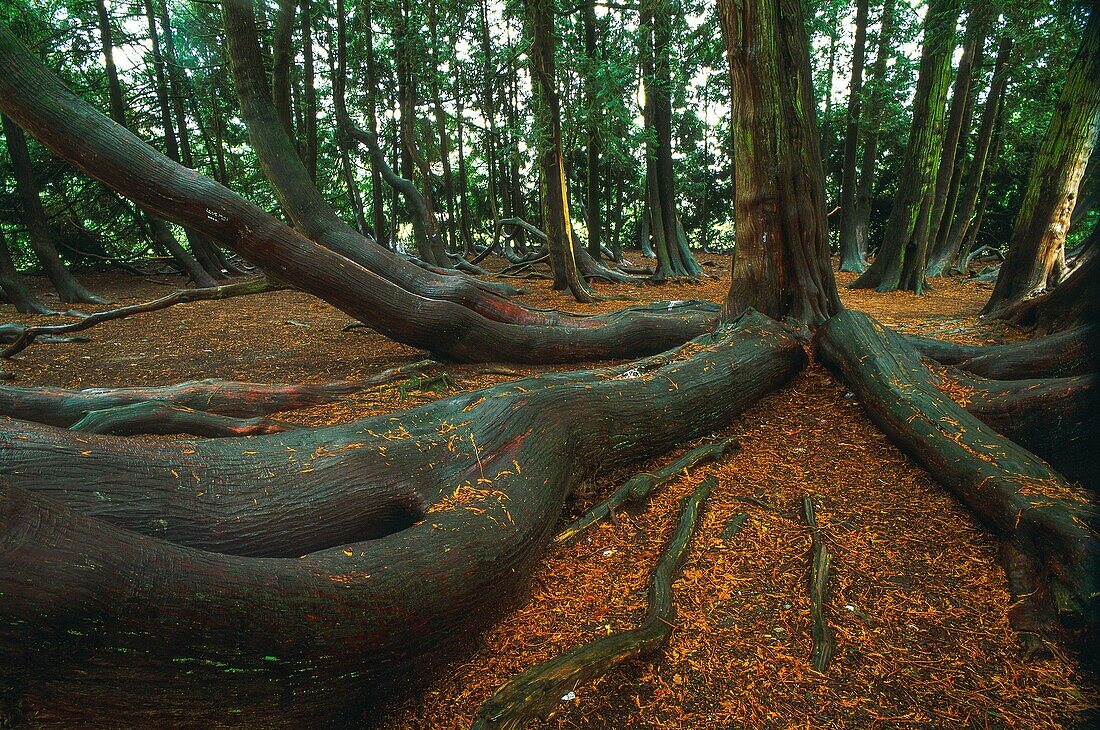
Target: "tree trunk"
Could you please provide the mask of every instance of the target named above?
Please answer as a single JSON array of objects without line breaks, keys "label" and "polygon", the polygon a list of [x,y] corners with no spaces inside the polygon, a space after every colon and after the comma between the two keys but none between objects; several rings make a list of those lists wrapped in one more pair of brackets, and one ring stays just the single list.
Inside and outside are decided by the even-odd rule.
[{"label": "tree trunk", "polygon": [[1100,131],[1100,13],[1093,9],[1080,48],[1068,71],[1066,80],[1049,126],[1030,169],[1027,186],[1017,214],[1005,261],[1002,265],[991,298],[983,310],[983,315],[1000,316],[1015,304],[1058,283],[1053,277],[1055,265],[1064,254],[1064,244],[1081,180]]},{"label": "tree trunk", "polygon": [[556,290],[568,290],[579,302],[592,302],[592,296],[578,270],[569,212],[568,194],[562,150],[559,103],[555,77],[555,37],[553,0],[524,0],[525,14],[532,41],[529,53],[531,68],[532,97],[535,119],[535,136],[541,182],[542,212],[554,279],[552,284]]},{"label": "tree trunk", "polygon": [[1100,518],[1087,492],[1071,483],[1025,449],[1004,438],[949,399],[934,386],[935,377],[905,340],[860,312],[846,311],[831,320],[818,331],[814,344],[818,359],[841,375],[860,400],[869,416],[892,440],[954,494],[1001,542],[1001,557],[1015,601],[1009,615],[1016,629],[1065,640],[1070,647],[1094,646],[1100,624]]},{"label": "tree trunk", "polygon": [[46,215],[42,205],[26,140],[22,130],[6,116],[2,116],[2,123],[16,188],[23,212],[23,217],[31,247],[63,303],[74,303],[83,302],[105,304],[106,300],[89,292],[66,267],[59,255],[51,236]]},{"label": "tree trunk", "polygon": [[585,5],[583,12],[583,26],[586,69],[585,87],[586,95],[585,101],[587,144],[585,204],[588,238],[588,252],[593,259],[600,261],[603,229],[602,210],[602,197],[600,189],[600,172],[601,138],[600,120],[602,110],[598,108],[598,74],[602,60],[597,53],[595,3]]},{"label": "tree trunk", "polygon": [[312,0],[301,0],[301,22],[303,65],[302,82],[303,86],[302,101],[302,112],[304,123],[302,129],[302,160],[311,180],[316,182],[317,176],[318,146],[318,125],[317,121],[318,107],[315,84],[314,55],[312,36]]},{"label": "tree trunk", "polygon": [[[113,124],[68,90],[4,27],[0,24],[0,63],[6,72],[0,75],[0,108],[59,155],[90,175],[159,214],[190,226],[235,251],[276,278],[319,297],[390,338],[452,359],[478,361],[572,362],[606,358],[627,358],[660,351],[707,330],[714,322],[717,308],[697,303],[662,304],[585,317],[528,309],[490,292],[466,277],[439,275],[399,259],[380,247],[370,245],[369,269],[292,230],[244,198],[155,151],[123,127]],[[327,206],[312,211],[305,221],[315,231],[337,239],[347,231],[357,242],[368,242],[336,218],[340,227],[330,227]],[[262,118],[288,151],[292,149],[268,101]],[[299,161],[295,173],[309,182]],[[232,0],[223,7],[236,8],[242,0]],[[295,206],[316,201],[296,198]],[[258,90],[266,95],[266,77]],[[311,185],[303,194],[317,196]]]},{"label": "tree trunk", "polygon": [[293,44],[294,23],[298,5],[297,0],[279,0],[279,15],[274,35],[272,75],[272,100],[279,120],[289,140],[296,140],[291,89],[291,71],[294,51]]},{"label": "tree trunk", "polygon": [[878,144],[887,90],[886,72],[888,59],[893,53],[893,35],[895,23],[895,0],[884,0],[874,63],[868,82],[869,93],[868,108],[865,115],[866,133],[855,202],[856,212],[854,235],[855,251],[849,253],[849,266],[841,270],[862,273],[866,268],[871,200],[879,149]]},{"label": "tree trunk", "polygon": [[958,169],[957,161],[963,156],[966,142],[962,132],[969,127],[974,70],[981,67],[984,56],[984,45],[989,28],[994,20],[992,16],[993,9],[990,0],[973,0],[969,3],[964,45],[953,88],[939,164],[936,174],[929,224],[924,243],[928,261],[932,260],[947,206],[949,191]]},{"label": "tree trunk", "polygon": [[824,187],[807,39],[799,0],[720,0],[719,8],[733,84],[733,121],[736,171],[735,199],[736,239],[731,286],[723,313],[730,317],[751,306],[774,317],[788,317],[803,324],[818,324],[841,309],[829,258],[827,222],[824,207]]},{"label": "tree trunk", "polygon": [[859,138],[863,75],[865,61],[868,0],[856,0],[856,24],[853,48],[852,67],[846,118],[841,189],[840,265],[838,270],[848,272],[862,272],[864,268],[864,251],[859,248],[856,237],[857,158]]},{"label": "tree trunk", "polygon": [[974,216],[989,161],[996,127],[1004,101],[1008,79],[1008,64],[1013,42],[1007,35],[1001,39],[980,125],[974,155],[967,174],[966,185],[959,200],[953,220],[946,218],[941,222],[941,231],[947,225],[948,231],[930,257],[928,272],[933,275],[953,267],[959,259],[966,233]]},{"label": "tree trunk", "polygon": [[960,9],[958,0],[931,0],[925,15],[923,47],[913,107],[913,116],[898,188],[881,245],[872,265],[849,286],[853,288],[874,288],[882,292],[902,289],[923,294],[928,251],[928,238],[938,164],[945,134],[944,123],[945,105],[951,78],[951,57],[955,47],[956,25]]},{"label": "tree trunk", "polygon": [[55,312],[49,308],[29,289],[15,266],[2,229],[0,229],[0,291],[18,312],[26,314],[51,314]]},{"label": "tree trunk", "polygon": [[[105,61],[105,70],[108,80],[110,110],[112,119],[122,127],[127,127],[124,96],[113,57],[114,47],[111,19],[106,7],[105,0],[96,0],[100,35],[101,47]],[[216,286],[215,280],[199,263],[175,238],[165,222],[147,214],[147,220],[154,245],[159,246],[168,251],[180,269],[188,274],[198,287],[209,287]],[[134,218],[137,230],[142,230],[141,212],[134,210]]]},{"label": "tree trunk", "polygon": [[[181,115],[179,138],[173,125],[172,107],[169,98],[169,87],[157,24],[157,16],[153,0],[143,0],[145,10],[154,70],[155,89],[164,133],[165,151],[170,158],[192,168],[188,143],[186,159],[181,152],[181,141],[187,137],[186,121]],[[211,249],[212,245],[200,236],[187,229],[185,232],[194,257],[198,262],[206,276],[201,278],[200,286],[207,286],[214,281],[227,278]],[[153,231],[155,235],[167,230],[158,226],[159,230]],[[192,277],[199,272],[188,270]],[[167,17],[162,21],[167,30]],[[179,110],[182,115],[182,107]]]},{"label": "tree trunk", "polygon": [[[421,685],[441,656],[451,656],[523,597],[529,574],[550,540],[564,502],[577,485],[596,472],[620,467],[724,427],[761,395],[789,379],[806,361],[801,345],[775,323],[753,314],[738,326],[706,335],[683,350],[601,371],[555,373],[441,400],[396,417],[388,415],[352,424],[243,439],[149,441],[81,434],[14,422],[4,430],[3,474],[13,485],[0,484],[0,532],[5,558],[0,564],[0,686],[7,688],[3,703],[42,724],[133,722],[154,725],[245,723],[252,726],[359,723],[404,685]],[[23,466],[40,457],[58,480],[30,477]],[[111,464],[120,465],[128,479],[109,479]]]}]

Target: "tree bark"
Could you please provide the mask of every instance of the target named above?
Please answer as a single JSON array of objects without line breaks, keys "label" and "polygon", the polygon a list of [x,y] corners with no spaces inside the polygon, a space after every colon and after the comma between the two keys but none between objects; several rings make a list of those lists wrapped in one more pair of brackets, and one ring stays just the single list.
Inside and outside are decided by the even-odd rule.
[{"label": "tree bark", "polygon": [[1100,624],[1100,516],[1087,492],[1071,483],[1025,449],[1004,438],[949,399],[934,386],[935,377],[905,340],[860,312],[848,311],[833,318],[819,330],[814,343],[818,359],[841,375],[860,400],[870,417],[894,442],[938,479],[1001,541],[1001,557],[1015,601],[1009,615],[1017,630],[1063,640],[1070,647],[1094,646]]},{"label": "tree bark", "polygon": [[[679,351],[601,371],[550,374],[429,404],[398,417],[386,416],[347,425],[243,439],[157,441],[86,435],[14,422],[2,432],[5,485],[0,486],[0,528],[5,558],[0,564],[0,686],[6,687],[5,703],[40,723],[137,721],[154,725],[240,723],[255,725],[352,722],[392,696],[395,685],[420,683],[440,656],[451,655],[522,597],[530,571],[548,543],[565,499],[592,472],[623,466],[724,426],[763,394],[790,378],[806,361],[800,344],[775,323],[754,314]],[[58,480],[28,477],[24,466],[41,457]],[[123,464],[129,479],[106,484],[110,463]]]},{"label": "tree bark", "polygon": [[1081,180],[1100,131],[1100,13],[1094,9],[1090,16],[1079,51],[1070,67],[1050,124],[1030,169],[1027,186],[1017,214],[1005,261],[1002,265],[992,295],[983,310],[983,315],[999,317],[1015,304],[1058,283],[1055,277],[1055,266],[1064,254],[1064,244]]},{"label": "tree bark", "polygon": [[844,144],[840,205],[841,209],[840,246],[840,271],[861,273],[865,267],[864,259],[865,251],[858,246],[856,235],[857,160],[863,88],[863,73],[865,62],[868,0],[856,0],[856,14],[851,76],[849,87]]},{"label": "tree bark", "polygon": [[966,184],[954,213],[953,219],[945,218],[941,224],[941,230],[947,225],[948,231],[930,257],[928,273],[933,276],[955,266],[959,259],[965,237],[976,210],[979,196],[990,160],[994,134],[1004,101],[1008,80],[1008,62],[1013,44],[1012,39],[1006,35],[1000,41],[996,60],[980,123],[974,155],[967,173]]},{"label": "tree bark", "polygon": [[42,205],[26,140],[22,130],[6,115],[1,118],[17,194],[18,194],[31,247],[63,303],[78,303],[83,302],[105,304],[106,300],[89,292],[67,268],[58,253],[50,233],[46,214]]},{"label": "tree bark", "polygon": [[[390,338],[453,359],[471,361],[571,362],[607,358],[627,358],[662,351],[713,326],[717,308],[696,303],[665,303],[587,317],[527,309],[481,288],[464,276],[441,276],[401,260],[373,245],[369,269],[299,234],[240,196],[192,170],[181,167],[101,115],[69,91],[36,60],[4,26],[0,25],[0,61],[7,73],[0,75],[0,109],[79,169],[131,197],[154,212],[190,226],[228,247],[277,278],[319,297]],[[367,242],[337,218],[340,227],[327,228],[330,218],[321,216],[321,226],[311,216],[304,219],[320,233],[331,231],[337,239],[346,230],[359,241]],[[291,148],[272,110],[264,118],[279,135],[286,150]],[[295,205],[315,202],[302,198]]]},{"label": "tree bark", "polygon": [[311,180],[316,182],[317,176],[318,146],[318,124],[317,120],[318,108],[317,95],[315,86],[314,53],[312,35],[312,0],[301,0],[301,24],[303,63],[303,76],[302,112],[304,123],[302,129],[302,160]]},{"label": "tree bark", "polygon": [[887,88],[886,74],[887,62],[893,51],[893,37],[895,22],[895,0],[884,0],[880,21],[875,61],[868,81],[869,95],[867,111],[865,115],[866,132],[855,203],[856,215],[854,238],[855,251],[849,253],[849,266],[841,270],[861,273],[865,270],[868,245],[868,232],[875,173],[879,152],[879,138]]},{"label": "tree bark", "polygon": [[575,245],[570,218],[567,186],[562,149],[558,92],[556,87],[554,9],[552,0],[524,0],[526,21],[532,40],[529,53],[531,68],[532,100],[534,108],[536,145],[541,182],[543,227],[547,235],[554,290],[568,290],[578,302],[592,302],[593,298],[577,266]]},{"label": "tree bark", "polygon": [[938,164],[945,134],[944,123],[945,105],[951,78],[951,57],[955,47],[956,25],[960,9],[959,0],[930,0],[924,22],[924,40],[913,107],[913,116],[898,188],[880,248],[871,266],[849,286],[853,288],[873,288],[881,292],[901,289],[923,294],[928,253],[928,238]]},{"label": "tree bark", "polygon": [[824,186],[807,40],[801,5],[797,0],[720,0],[719,8],[733,85],[733,124],[736,173],[735,214],[737,233],[730,289],[724,308],[725,315],[735,315],[749,306],[775,317],[788,317],[800,323],[817,324],[841,309],[829,258],[827,222],[824,207]]},{"label": "tree bark", "polygon": [[[969,130],[974,70],[980,69],[984,56],[984,45],[988,31],[993,21],[993,8],[989,0],[971,0],[968,5],[968,15],[963,48],[952,92],[940,160],[936,175],[929,225],[924,246],[928,252],[928,262],[932,261],[937,250],[936,245],[947,208],[949,192],[959,170],[959,163],[965,151],[966,140],[964,130]],[[938,273],[933,270],[930,275]]]},{"label": "tree bark", "polygon": [[26,285],[16,267],[10,253],[4,233],[0,229],[0,291],[18,312],[26,314],[53,314],[54,310],[47,307]]}]

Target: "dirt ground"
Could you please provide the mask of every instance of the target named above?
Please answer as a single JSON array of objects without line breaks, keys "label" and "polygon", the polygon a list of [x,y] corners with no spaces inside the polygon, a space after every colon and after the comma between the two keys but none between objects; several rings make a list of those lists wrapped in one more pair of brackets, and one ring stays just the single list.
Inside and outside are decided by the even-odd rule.
[{"label": "dirt ground", "polygon": [[[1024,658],[1006,619],[1009,597],[993,541],[937,483],[877,431],[844,386],[814,363],[787,388],[765,397],[719,435],[739,438],[741,451],[668,484],[648,504],[594,528],[572,544],[551,548],[534,577],[530,595],[521,608],[484,633],[475,652],[443,670],[439,679],[378,723],[389,728],[464,728],[495,689],[516,673],[582,642],[635,625],[644,611],[647,579],[678,519],[679,500],[709,473],[719,480],[673,595],[679,613],[666,650],[578,688],[544,728],[637,728],[938,727],[1041,728],[1083,726],[1096,718],[1099,688],[1063,657]],[[209,376],[266,382],[324,381],[359,377],[424,355],[363,328],[344,330],[350,318],[304,293],[278,292],[224,302],[191,304],[98,326],[85,344],[36,345],[3,366],[19,385],[51,384],[72,387],[161,384]],[[845,303],[902,330],[971,343],[1002,342],[1022,335],[979,321],[976,315],[989,294],[990,285],[948,279],[922,297],[840,289]],[[838,634],[839,650],[825,674],[809,668],[810,638],[806,579],[810,538],[799,511],[803,495],[813,496],[834,559],[828,620]],[[533,291],[520,299],[534,306],[598,312],[656,299],[723,299],[728,280],[728,256],[706,256],[712,278],[699,285],[597,287],[609,299],[587,307],[571,303],[540,281],[522,283]],[[339,422],[406,408],[440,395],[414,392],[404,399],[396,386],[387,386],[335,404],[279,416],[309,424]],[[118,303],[143,301],[170,291],[179,280],[89,273],[84,283]],[[447,366],[459,389],[470,389],[549,369],[507,365],[514,373],[478,374],[485,366]],[[629,473],[601,476],[593,492],[568,504],[563,525],[615,488]],[[727,542],[720,536],[731,518],[747,512],[746,528]],[[0,321],[48,320],[18,316],[9,305],[0,305]],[[694,445],[685,443],[678,451],[633,470],[653,469]],[[774,506],[771,510],[743,499],[750,496]],[[31,282],[51,302],[42,281]]]}]

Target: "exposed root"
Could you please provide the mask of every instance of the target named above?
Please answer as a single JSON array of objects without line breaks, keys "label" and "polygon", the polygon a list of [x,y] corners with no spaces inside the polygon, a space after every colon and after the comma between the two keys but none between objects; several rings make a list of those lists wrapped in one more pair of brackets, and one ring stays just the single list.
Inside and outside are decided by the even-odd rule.
[{"label": "exposed root", "polygon": [[659,486],[678,477],[688,469],[702,462],[718,460],[727,453],[740,447],[736,439],[730,438],[701,446],[689,452],[670,464],[654,472],[637,474],[629,479],[609,497],[591,509],[587,513],[567,527],[554,538],[556,542],[565,542],[572,539],[602,519],[613,516],[613,512],[624,504],[638,502],[646,498]]},{"label": "exposed root", "polygon": [[566,694],[574,690],[582,683],[603,675],[625,661],[652,653],[662,646],[675,629],[675,607],[672,601],[672,581],[687,553],[687,548],[698,526],[701,508],[717,484],[714,476],[707,476],[683,502],[679,525],[650,579],[647,615],[637,628],[605,637],[571,650],[524,672],[500,688],[482,707],[472,727],[476,729],[526,727],[528,721],[547,716]]}]

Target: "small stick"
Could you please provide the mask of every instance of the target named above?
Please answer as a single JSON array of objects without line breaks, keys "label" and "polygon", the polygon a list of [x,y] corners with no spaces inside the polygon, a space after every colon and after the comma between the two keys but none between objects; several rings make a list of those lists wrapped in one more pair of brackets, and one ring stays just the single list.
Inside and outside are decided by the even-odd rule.
[{"label": "small stick", "polygon": [[736,439],[728,438],[702,446],[689,452],[671,464],[652,473],[641,473],[630,478],[609,497],[598,504],[556,536],[555,541],[561,543],[572,539],[626,503],[639,501],[648,496],[659,486],[675,478],[683,471],[704,461],[718,461],[728,450],[740,448]]},{"label": "small stick", "polygon": [[648,606],[645,618],[637,628],[608,636],[570,650],[522,673],[505,684],[482,706],[471,728],[482,730],[493,728],[521,728],[534,719],[548,715],[568,692],[573,691],[582,683],[603,675],[625,661],[652,653],[662,646],[675,629],[675,607],[672,601],[672,582],[687,552],[687,548],[698,526],[701,508],[718,482],[709,474],[682,503],[679,525],[651,577],[648,595]]},{"label": "small stick", "polygon": [[803,509],[811,534],[811,565],[809,583],[810,608],[812,624],[812,644],[811,663],[816,671],[823,673],[836,648],[835,634],[829,626],[825,616],[825,605],[827,598],[827,583],[832,557],[825,545],[818,527],[813,502],[811,496],[803,496]]}]

